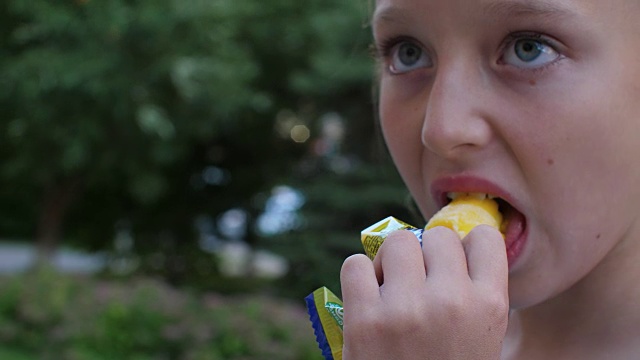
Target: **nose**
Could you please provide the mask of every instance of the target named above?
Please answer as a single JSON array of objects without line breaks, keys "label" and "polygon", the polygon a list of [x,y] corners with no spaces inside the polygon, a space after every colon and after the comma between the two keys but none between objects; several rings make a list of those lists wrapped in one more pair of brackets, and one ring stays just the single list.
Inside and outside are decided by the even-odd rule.
[{"label": "nose", "polygon": [[484,147],[492,140],[493,132],[489,115],[490,106],[488,93],[490,91],[481,69],[464,61],[459,61],[438,68],[428,96],[422,131],[422,142],[424,146],[438,155],[451,160]]}]

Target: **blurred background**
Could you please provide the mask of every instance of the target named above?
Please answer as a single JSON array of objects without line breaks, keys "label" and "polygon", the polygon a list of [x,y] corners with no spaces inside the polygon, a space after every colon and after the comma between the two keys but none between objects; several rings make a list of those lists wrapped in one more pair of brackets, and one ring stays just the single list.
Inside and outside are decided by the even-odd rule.
[{"label": "blurred background", "polygon": [[344,258],[361,251],[360,230],[390,214],[419,226],[406,192],[386,152],[375,119],[374,60],[370,52],[369,0],[66,0],[2,0],[0,12],[0,359],[321,359],[302,299],[323,284],[340,296],[339,271]]}]

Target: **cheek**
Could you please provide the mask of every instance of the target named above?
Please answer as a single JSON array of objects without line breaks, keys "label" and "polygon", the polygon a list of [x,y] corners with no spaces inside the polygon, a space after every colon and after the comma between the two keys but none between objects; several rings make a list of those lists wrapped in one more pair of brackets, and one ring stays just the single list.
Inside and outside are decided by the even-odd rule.
[{"label": "cheek", "polygon": [[632,109],[629,102],[621,103],[618,97],[605,94],[607,90],[594,84],[584,84],[584,88],[597,89],[601,91],[574,91],[571,96],[557,97],[557,102],[546,98],[546,107],[527,131],[532,134],[527,154],[520,154],[529,160],[523,161],[527,179],[532,195],[539,227],[545,231],[552,247],[567,260],[574,257],[579,261],[595,263],[624,236],[635,220],[640,209],[640,162],[637,153],[639,141],[640,123],[633,114],[640,109]]},{"label": "cheek", "polygon": [[383,80],[381,84],[380,103],[380,117],[382,132],[393,160],[402,178],[414,197],[425,197],[423,190],[424,184],[422,171],[423,167],[421,162],[424,149],[421,138],[424,113],[426,104],[419,99],[423,97],[408,94],[406,88],[400,88],[390,80]]},{"label": "cheek", "polygon": [[[384,76],[380,84],[380,111],[383,130],[393,135],[397,135],[394,131],[401,129],[409,129],[413,131],[416,139],[420,140],[420,131],[415,131],[422,128],[423,120],[428,98],[428,90],[423,76],[414,76],[410,75],[402,75],[410,78],[408,80],[400,79],[396,79],[390,76]],[[389,140],[393,141],[396,138],[390,137]]]},{"label": "cheek", "polygon": [[[573,106],[548,104],[547,111],[539,113],[535,124],[523,125],[521,143],[511,146],[517,154],[532,208],[528,209],[533,250],[537,255],[527,269],[534,269],[535,276],[524,281],[514,281],[514,303],[539,297],[536,292],[529,292],[529,288],[537,286],[541,294],[558,293],[577,281],[603,261],[631,231],[640,211],[640,157],[638,153],[640,129],[627,112],[613,111],[610,105],[593,97],[591,103],[574,99],[576,104],[591,104],[587,106]],[[526,133],[535,134],[526,138]]]}]

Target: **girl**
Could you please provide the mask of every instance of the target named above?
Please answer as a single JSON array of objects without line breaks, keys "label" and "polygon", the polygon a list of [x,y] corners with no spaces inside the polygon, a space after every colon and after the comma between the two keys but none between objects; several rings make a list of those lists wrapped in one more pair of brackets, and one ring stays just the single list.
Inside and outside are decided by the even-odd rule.
[{"label": "girl", "polygon": [[346,259],[341,274],[344,309],[344,359],[640,359],[640,355],[640,189],[640,0],[377,0],[372,30],[380,60],[380,118],[384,137],[396,165],[424,217],[429,218],[456,193],[478,193],[498,197],[506,221],[505,236],[486,226],[477,227],[462,242],[454,232],[441,227],[424,233],[422,249],[410,232],[396,232],[388,237],[373,263],[363,254]]}]

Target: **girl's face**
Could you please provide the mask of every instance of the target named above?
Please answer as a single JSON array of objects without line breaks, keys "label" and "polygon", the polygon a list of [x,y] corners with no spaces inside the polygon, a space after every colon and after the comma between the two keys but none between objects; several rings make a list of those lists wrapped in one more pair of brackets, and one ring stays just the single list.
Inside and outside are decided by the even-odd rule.
[{"label": "girl's face", "polygon": [[640,2],[624,0],[378,0],[373,22],[375,41],[381,58],[380,91],[381,126],[393,159],[426,219],[444,205],[446,192],[490,193],[506,201],[501,206],[509,223],[506,239],[510,264],[510,302],[515,308],[533,305],[566,290],[599,266],[622,261],[636,251],[640,208],[640,23]]}]

